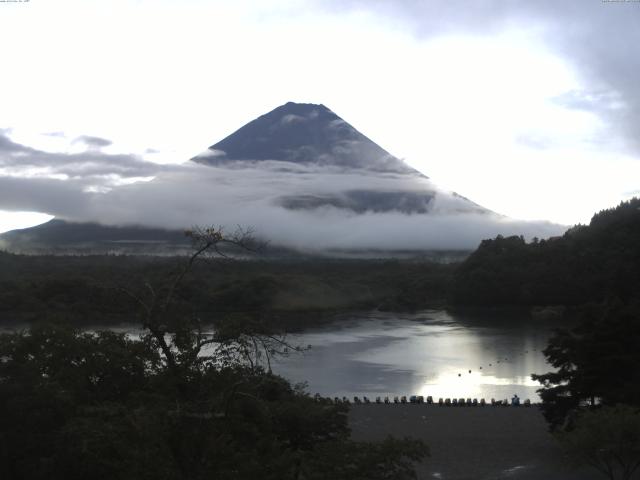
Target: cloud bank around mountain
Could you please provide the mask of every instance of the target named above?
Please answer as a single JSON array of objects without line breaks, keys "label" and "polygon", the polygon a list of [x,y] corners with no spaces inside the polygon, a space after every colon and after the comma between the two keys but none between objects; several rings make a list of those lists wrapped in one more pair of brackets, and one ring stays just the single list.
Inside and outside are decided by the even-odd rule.
[{"label": "cloud bank around mountain", "polygon": [[[437,188],[430,180],[418,174],[385,173],[276,161],[238,161],[215,167],[195,164],[164,166],[147,162],[135,156],[108,154],[92,150],[78,154],[48,153],[15,143],[5,135],[0,137],[0,203],[3,209],[46,212],[59,218],[75,222],[96,221],[108,225],[141,225],[181,230],[196,225],[222,225],[232,229],[237,225],[253,227],[258,234],[274,244],[308,250],[341,249],[425,250],[430,249],[472,249],[483,239],[501,234],[546,237],[560,234],[565,228],[550,223],[515,221],[477,207],[465,199]],[[428,213],[409,213],[386,203],[376,211],[327,202],[316,203],[299,208],[287,208],[283,198],[342,198],[354,191],[367,193],[367,200],[379,193],[384,200],[404,193],[426,196]],[[135,179],[153,175],[153,181],[139,182]]]}]

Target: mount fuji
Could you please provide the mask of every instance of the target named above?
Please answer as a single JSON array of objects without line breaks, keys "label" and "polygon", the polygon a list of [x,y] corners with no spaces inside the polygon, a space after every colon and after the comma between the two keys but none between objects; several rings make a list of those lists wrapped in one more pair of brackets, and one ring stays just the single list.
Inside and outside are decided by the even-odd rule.
[{"label": "mount fuji", "polygon": [[109,192],[88,197],[87,206],[74,216],[60,217],[38,227],[10,232],[0,236],[0,241],[11,248],[80,249],[85,248],[115,250],[184,246],[177,232],[195,224],[248,225],[274,246],[314,252],[361,251],[391,252],[396,251],[472,250],[483,239],[501,234],[546,237],[560,233],[563,227],[544,222],[518,222],[497,214],[456,193],[440,189],[426,176],[379,146],[324,105],[289,102],[255,119],[177,168],[159,173],[153,181],[116,188]]}]

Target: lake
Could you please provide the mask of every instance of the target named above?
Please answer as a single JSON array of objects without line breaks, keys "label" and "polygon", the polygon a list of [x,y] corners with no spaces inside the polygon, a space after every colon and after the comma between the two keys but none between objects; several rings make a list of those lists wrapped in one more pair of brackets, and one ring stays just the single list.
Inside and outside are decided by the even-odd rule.
[{"label": "lake", "polygon": [[437,402],[438,397],[504,399],[516,394],[523,399],[539,400],[536,390],[541,386],[530,378],[531,373],[544,373],[552,370],[541,351],[545,347],[552,330],[550,325],[533,324],[532,320],[522,315],[494,318],[452,314],[442,310],[432,310],[411,314],[369,312],[336,316],[336,322],[288,337],[294,344],[313,346],[309,351],[279,360],[273,366],[274,371],[295,382],[307,381],[309,393],[319,393],[324,396],[367,396],[372,400],[375,396],[414,395],[433,396]]},{"label": "lake", "polygon": [[[294,382],[307,382],[309,393],[319,393],[324,396],[367,396],[372,399],[377,396],[416,395],[450,398],[506,399],[516,394],[522,399],[540,400],[536,392],[540,385],[530,379],[531,373],[544,373],[553,369],[546,362],[541,350],[545,348],[553,325],[533,321],[525,314],[514,314],[495,316],[472,314],[455,314],[442,310],[428,310],[412,314],[374,312],[336,314],[334,322],[287,337],[291,343],[303,346],[312,345],[310,350],[279,359],[273,363],[273,370]],[[135,325],[122,325],[111,329],[137,336],[141,330]],[[0,329],[9,330],[26,327],[26,324],[13,324]]]}]

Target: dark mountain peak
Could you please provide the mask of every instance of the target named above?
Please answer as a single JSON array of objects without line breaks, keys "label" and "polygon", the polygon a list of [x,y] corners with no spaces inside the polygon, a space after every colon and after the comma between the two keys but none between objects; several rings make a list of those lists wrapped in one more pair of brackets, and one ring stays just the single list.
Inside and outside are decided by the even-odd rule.
[{"label": "dark mountain peak", "polygon": [[219,165],[233,161],[247,160],[252,161],[276,160],[303,164],[310,164],[362,169],[387,172],[418,173],[403,162],[386,151],[357,130],[324,105],[318,104],[288,102],[261,116],[247,124],[193,159],[197,162],[212,165]]},{"label": "dark mountain peak", "polygon": [[334,113],[328,108],[324,104],[302,103],[290,102],[284,104],[265,115],[267,115],[279,111],[284,111],[285,113],[289,113],[300,114],[309,113],[315,110],[321,110],[327,112]]}]

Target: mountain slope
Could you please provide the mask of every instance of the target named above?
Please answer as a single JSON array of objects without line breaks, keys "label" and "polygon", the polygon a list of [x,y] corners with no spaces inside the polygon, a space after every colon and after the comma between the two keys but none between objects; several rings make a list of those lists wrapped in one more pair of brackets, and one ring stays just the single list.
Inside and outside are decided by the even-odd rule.
[{"label": "mountain slope", "polygon": [[194,161],[210,165],[219,165],[235,160],[250,160],[255,161],[276,160],[301,164],[311,164],[323,166],[333,166],[382,172],[409,173],[419,173],[369,139],[322,104],[301,104],[289,102],[250,122],[193,159]]},{"label": "mountain slope", "polygon": [[[367,181],[355,188],[332,189],[328,185],[320,186],[320,179],[309,186],[316,191],[306,191],[280,195],[273,201],[283,208],[296,211],[305,210],[339,209],[356,214],[390,212],[409,214],[427,214],[432,208],[437,192],[429,182],[424,182],[428,177],[412,168],[365,136],[324,105],[289,102],[252,121],[192,159],[198,163],[214,167],[226,168],[234,166],[238,168],[253,164],[256,169],[271,170],[275,179],[278,170],[304,174],[309,169],[320,177],[321,173],[357,173],[361,176],[367,176]],[[452,198],[456,211],[471,211],[486,214],[487,210],[463,197],[454,194]],[[387,181],[379,182],[384,175],[388,175]]]}]

